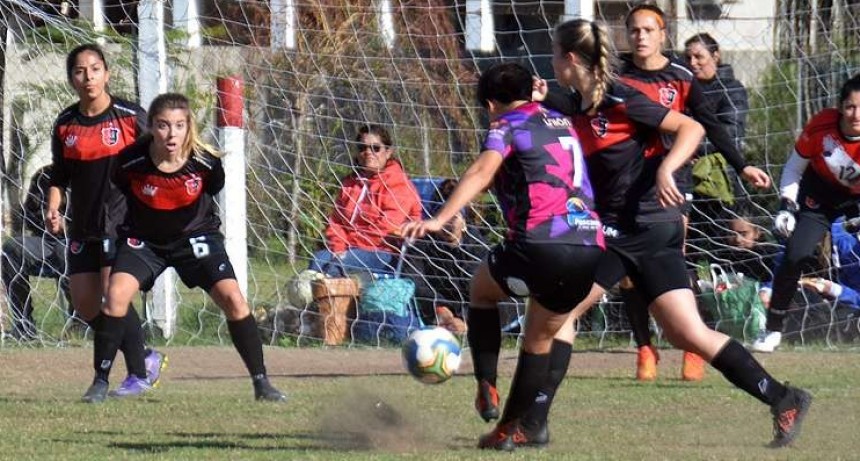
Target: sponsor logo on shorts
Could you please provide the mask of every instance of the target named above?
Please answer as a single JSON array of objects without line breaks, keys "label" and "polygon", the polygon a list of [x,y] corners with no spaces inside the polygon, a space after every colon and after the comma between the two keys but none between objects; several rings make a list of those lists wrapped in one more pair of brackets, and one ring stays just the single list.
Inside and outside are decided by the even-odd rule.
[{"label": "sponsor logo on shorts", "polygon": [[75,254],[75,255],[79,254],[83,251],[84,247],[84,243],[80,242],[81,241],[72,240],[69,244],[69,250],[71,254]]},{"label": "sponsor logo on shorts", "polygon": [[126,242],[128,246],[132,248],[133,249],[140,249],[144,247],[144,242],[136,238],[127,238]]},{"label": "sponsor logo on shorts", "polygon": [[508,288],[510,292],[517,296],[521,296],[523,297],[528,296],[530,292],[527,285],[525,281],[519,278],[513,277],[505,277],[505,283]]},{"label": "sponsor logo on shorts", "polygon": [[218,269],[219,272],[223,272],[225,271],[227,267],[227,263],[225,262],[221,262],[223,263],[219,264]]}]

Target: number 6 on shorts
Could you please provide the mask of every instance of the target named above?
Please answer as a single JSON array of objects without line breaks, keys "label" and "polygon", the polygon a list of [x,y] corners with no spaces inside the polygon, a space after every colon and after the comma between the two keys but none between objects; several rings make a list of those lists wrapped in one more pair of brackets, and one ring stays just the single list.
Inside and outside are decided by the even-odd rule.
[{"label": "number 6 on shorts", "polygon": [[194,255],[197,259],[201,259],[207,257],[210,253],[209,245],[206,241],[206,236],[201,236],[199,237],[193,237],[189,239]]}]

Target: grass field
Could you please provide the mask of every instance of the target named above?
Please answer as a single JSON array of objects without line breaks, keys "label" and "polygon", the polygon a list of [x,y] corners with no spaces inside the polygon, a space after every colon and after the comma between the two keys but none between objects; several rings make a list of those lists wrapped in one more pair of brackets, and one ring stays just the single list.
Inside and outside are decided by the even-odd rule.
[{"label": "grass field", "polygon": [[[731,386],[711,369],[703,383],[690,384],[678,380],[680,353],[663,350],[658,382],[638,383],[630,378],[635,357],[630,349],[574,353],[570,375],[559,393],[551,420],[552,445],[544,450],[522,449],[511,455],[482,452],[474,448],[478,435],[490,429],[471,410],[474,386],[468,361],[457,378],[438,386],[421,385],[402,373],[398,350],[338,350],[266,348],[268,367],[274,383],[291,395],[287,404],[254,403],[250,383],[234,350],[223,347],[176,347],[165,350],[172,359],[161,387],[145,399],[107,402],[93,407],[77,402],[90,380],[91,348],[0,348],[0,459],[124,459],[291,459],[316,460],[401,459],[558,459],[797,460],[860,459],[855,440],[860,421],[860,356],[857,352],[793,351],[759,357],[774,375],[809,389],[816,397],[803,434],[794,447],[781,450],[767,449],[771,428],[769,409]],[[381,400],[397,410],[401,420],[389,425],[372,404]],[[515,359],[511,350],[503,356],[501,390],[505,394]],[[125,368],[120,362],[114,372],[116,383],[121,379]]]}]

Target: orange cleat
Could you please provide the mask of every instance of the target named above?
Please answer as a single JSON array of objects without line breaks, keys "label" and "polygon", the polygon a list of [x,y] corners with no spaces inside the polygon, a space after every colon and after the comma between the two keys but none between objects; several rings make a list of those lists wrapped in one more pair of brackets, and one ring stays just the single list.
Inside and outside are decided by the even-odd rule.
[{"label": "orange cleat", "polygon": [[640,381],[654,381],[657,377],[657,364],[659,361],[659,354],[656,349],[651,345],[643,346],[638,349],[636,379]]},{"label": "orange cleat", "polygon": [[475,407],[482,419],[486,422],[499,418],[500,414],[499,408],[500,398],[496,387],[485,380],[481,380],[478,385],[477,395],[475,401]]},{"label": "orange cleat", "polygon": [[705,360],[700,356],[694,353],[685,351],[683,355],[682,374],[682,379],[685,381],[700,381],[704,378],[705,370]]}]

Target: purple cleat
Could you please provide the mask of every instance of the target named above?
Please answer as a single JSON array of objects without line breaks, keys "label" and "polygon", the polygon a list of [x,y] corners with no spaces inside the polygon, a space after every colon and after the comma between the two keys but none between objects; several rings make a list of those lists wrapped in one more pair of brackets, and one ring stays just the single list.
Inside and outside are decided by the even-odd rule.
[{"label": "purple cleat", "polygon": [[153,349],[147,349],[145,359],[145,367],[147,374],[147,379],[152,388],[158,387],[160,383],[160,379],[162,372],[166,369],[168,362],[168,356]]},{"label": "purple cleat", "polygon": [[118,388],[108,393],[112,397],[116,397],[121,398],[139,396],[153,389],[147,379],[141,378],[134,375],[128,375]]}]

